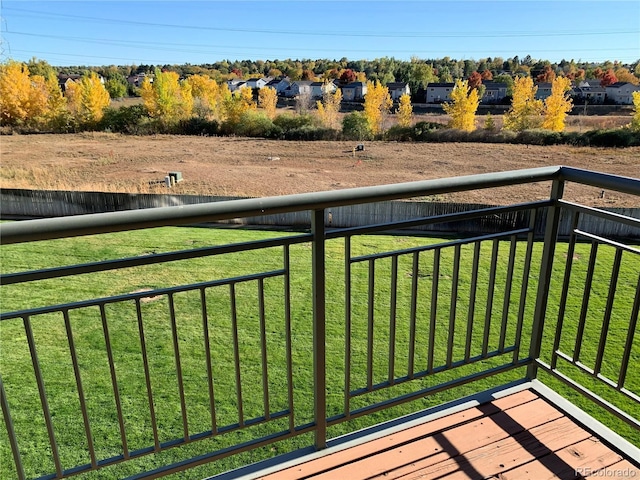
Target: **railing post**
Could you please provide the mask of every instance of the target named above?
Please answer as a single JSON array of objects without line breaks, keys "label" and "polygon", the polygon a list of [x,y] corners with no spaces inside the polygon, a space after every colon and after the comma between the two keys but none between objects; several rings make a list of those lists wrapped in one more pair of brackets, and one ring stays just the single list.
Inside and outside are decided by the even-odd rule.
[{"label": "railing post", "polygon": [[564,180],[556,177],[553,181],[550,198],[555,202],[548,210],[546,220],[544,242],[535,307],[530,346],[529,357],[532,361],[527,370],[527,380],[534,380],[537,376],[538,365],[534,362],[540,356],[548,298],[550,284],[551,280],[555,250],[559,225],[560,211],[557,201],[562,198],[564,187]]},{"label": "railing post", "polygon": [[326,447],[326,352],[325,342],[326,338],[325,311],[325,230],[323,209],[312,211],[312,217],[311,228],[313,236],[312,251],[312,284],[313,306],[313,358],[314,392],[315,444],[316,449],[322,449]]}]

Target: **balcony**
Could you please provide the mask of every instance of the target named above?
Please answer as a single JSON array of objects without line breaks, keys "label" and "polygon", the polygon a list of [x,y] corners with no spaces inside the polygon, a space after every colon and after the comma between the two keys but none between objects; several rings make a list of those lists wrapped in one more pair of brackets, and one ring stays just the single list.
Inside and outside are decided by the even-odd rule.
[{"label": "balcony", "polygon": [[[640,180],[562,167],[544,168],[338,191],[8,223],[2,224],[2,280],[0,388],[3,417],[1,470],[6,478],[214,478],[527,478],[640,475],[640,392],[638,320],[640,308],[640,218],[574,204],[563,196],[567,181],[640,197]],[[336,228],[336,220],[357,205],[421,198],[444,193],[541,183],[549,186],[549,198],[522,204],[472,209],[440,215],[397,218],[393,212],[354,226]],[[219,222],[308,211],[309,228],[301,231],[241,230]]]}]

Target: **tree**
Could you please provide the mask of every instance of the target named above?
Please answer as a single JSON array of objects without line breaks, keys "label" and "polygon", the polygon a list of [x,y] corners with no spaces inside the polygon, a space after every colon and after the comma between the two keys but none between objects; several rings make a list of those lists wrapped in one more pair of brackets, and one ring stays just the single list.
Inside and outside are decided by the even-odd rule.
[{"label": "tree", "polygon": [[342,93],[340,89],[336,89],[333,93],[325,91],[322,101],[317,101],[317,105],[318,115],[323,125],[330,128],[337,128],[339,124],[338,119],[338,115],[342,98]]},{"label": "tree", "polygon": [[72,82],[67,86],[66,93],[69,109],[76,121],[83,125],[91,125],[96,123],[101,120],[104,114],[104,109],[108,107],[110,103],[110,98],[108,93],[97,74],[93,71],[88,74],[83,76],[79,83]]},{"label": "tree", "polygon": [[402,127],[407,127],[411,126],[412,120],[412,107],[410,95],[405,93],[401,96],[399,100],[399,104],[397,112],[398,125]]},{"label": "tree", "polygon": [[19,62],[9,60],[8,62],[0,66],[0,125],[24,125],[33,124],[37,118],[43,114],[46,107],[47,95],[45,85],[45,79],[41,76],[37,75],[30,77],[27,66]]},{"label": "tree", "polygon": [[534,85],[531,77],[516,77],[514,81],[513,92],[513,98],[511,108],[504,116],[504,128],[508,130],[521,131],[540,126],[540,117],[543,107],[543,101],[534,98],[538,87]]},{"label": "tree", "polygon": [[443,109],[451,118],[449,124],[451,128],[467,131],[471,131],[475,130],[475,115],[480,101],[477,89],[469,88],[468,81],[458,79],[450,95],[452,101],[443,104]]},{"label": "tree", "polygon": [[393,104],[387,87],[378,82],[367,82],[367,91],[364,102],[364,115],[367,120],[370,129],[373,134],[377,135],[381,133],[383,129],[383,125],[385,117]]},{"label": "tree", "polygon": [[572,108],[572,102],[567,93],[571,87],[571,81],[565,77],[556,77],[552,83],[552,91],[550,96],[545,100],[543,113],[544,117],[542,128],[560,132],[564,130],[565,126],[565,118],[567,114]]},{"label": "tree", "polygon": [[473,71],[475,72],[472,72],[468,79],[468,87],[471,89],[478,89],[482,84],[482,76],[477,71]]},{"label": "tree", "polygon": [[630,126],[631,130],[636,132],[640,132],[640,91],[632,92],[634,108],[634,112]]},{"label": "tree", "polygon": [[354,82],[356,79],[356,74],[353,70],[349,69],[345,69],[340,75],[339,79],[343,84]]},{"label": "tree", "polygon": [[229,124],[237,124],[245,112],[256,109],[256,105],[253,99],[252,90],[249,88],[240,88],[231,94],[226,88],[226,94],[223,99],[222,104],[223,117]]},{"label": "tree", "polygon": [[487,69],[488,70],[483,70],[481,74],[482,80],[490,81],[493,80],[493,75],[491,71]]},{"label": "tree", "polygon": [[105,83],[105,87],[109,94],[111,98],[120,98],[124,97],[127,93],[127,84],[116,78],[112,76],[112,78],[107,79]]},{"label": "tree", "polygon": [[344,116],[343,121],[343,135],[347,138],[361,141],[372,138],[372,133],[369,126],[369,123],[363,112],[353,112]]},{"label": "tree", "polygon": [[165,123],[173,123],[181,119],[189,117],[192,113],[193,105],[192,89],[189,83],[180,84],[179,79],[179,75],[175,72],[168,71],[163,72],[156,68],[153,84],[151,84],[149,78],[145,78],[141,87],[141,94],[144,105],[147,109],[151,117],[156,118]]},{"label": "tree", "polygon": [[628,68],[620,67],[615,70],[615,76],[619,82],[628,82],[636,85],[640,84],[640,79],[627,69]]},{"label": "tree", "polygon": [[536,78],[538,82],[545,82],[550,83],[554,81],[556,77],[556,73],[555,72],[550,65],[546,65],[544,68],[543,72],[536,77],[538,78]]},{"label": "tree", "polygon": [[258,105],[264,110],[267,117],[272,120],[275,117],[277,104],[277,91],[273,88],[268,87],[264,87],[259,90],[258,99]]},{"label": "tree", "polygon": [[194,113],[201,118],[216,119],[219,117],[219,107],[221,99],[221,92],[218,83],[210,77],[203,75],[192,75],[184,81],[191,86],[191,93],[194,100]]},{"label": "tree", "polygon": [[600,85],[603,87],[616,83],[618,80],[613,70],[614,69],[609,69],[600,77]]}]

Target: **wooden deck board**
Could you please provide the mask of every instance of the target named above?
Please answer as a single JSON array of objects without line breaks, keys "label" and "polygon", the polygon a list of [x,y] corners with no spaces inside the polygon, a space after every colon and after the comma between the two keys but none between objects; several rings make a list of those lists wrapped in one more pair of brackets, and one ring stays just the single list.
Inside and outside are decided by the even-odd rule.
[{"label": "wooden deck board", "polygon": [[508,480],[523,479],[582,478],[612,469],[629,473],[629,478],[640,478],[640,471],[633,465],[533,391],[525,390],[495,400],[486,404],[474,407],[387,435],[365,443],[331,453],[318,455],[311,460],[271,474],[257,477],[264,480],[282,480],[305,479],[323,480],[344,479],[354,480],[483,479]]}]

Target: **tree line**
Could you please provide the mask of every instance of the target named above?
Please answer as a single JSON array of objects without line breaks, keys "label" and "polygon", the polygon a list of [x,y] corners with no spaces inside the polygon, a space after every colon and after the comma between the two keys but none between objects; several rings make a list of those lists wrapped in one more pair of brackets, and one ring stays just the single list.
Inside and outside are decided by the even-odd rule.
[{"label": "tree line", "polygon": [[[255,96],[251,89],[244,88],[231,92],[225,82],[221,84],[207,75],[195,74],[183,79],[174,71],[154,70],[153,84],[147,76],[139,89],[143,104],[111,109],[108,81],[103,83],[94,70],[84,74],[79,82],[68,82],[63,96],[53,69],[39,62],[34,70],[26,64],[10,60],[0,65],[0,125],[34,131],[51,131],[106,130],[129,133],[173,133],[252,136],[272,138],[321,139],[438,139],[432,132],[424,138],[425,122],[414,123],[411,100],[407,93],[399,99],[393,121],[389,121],[393,105],[388,88],[379,81],[368,80],[362,111],[339,115],[342,95],[340,90],[325,93],[312,110],[305,106],[296,114],[286,113],[278,115],[276,90],[262,87]],[[543,101],[535,98],[537,88],[531,76],[514,77],[511,108],[503,117],[503,130],[517,133],[537,129],[559,133],[565,130],[565,118],[573,106],[568,94],[571,83],[567,76],[556,76],[552,81],[551,95]],[[450,100],[442,105],[449,117],[448,128],[462,132],[477,131],[476,113],[481,97],[481,82],[457,79]],[[635,114],[627,130],[635,136],[629,141],[640,143],[637,133],[640,129],[640,92],[634,92]],[[487,115],[483,131],[495,133],[495,121]],[[438,130],[440,126],[428,125],[426,130]]]}]

